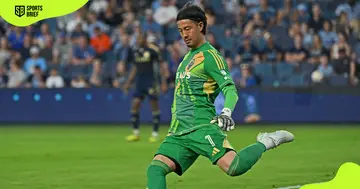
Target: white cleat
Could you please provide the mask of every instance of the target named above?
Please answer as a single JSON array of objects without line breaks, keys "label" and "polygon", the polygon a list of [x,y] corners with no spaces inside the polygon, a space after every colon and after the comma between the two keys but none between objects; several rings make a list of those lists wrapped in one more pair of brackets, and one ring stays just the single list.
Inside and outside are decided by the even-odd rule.
[{"label": "white cleat", "polygon": [[287,131],[283,130],[280,130],[275,132],[269,133],[259,133],[257,137],[257,141],[263,143],[266,147],[267,150],[275,148],[280,145],[286,143],[292,142],[294,139],[294,135],[291,133]]}]

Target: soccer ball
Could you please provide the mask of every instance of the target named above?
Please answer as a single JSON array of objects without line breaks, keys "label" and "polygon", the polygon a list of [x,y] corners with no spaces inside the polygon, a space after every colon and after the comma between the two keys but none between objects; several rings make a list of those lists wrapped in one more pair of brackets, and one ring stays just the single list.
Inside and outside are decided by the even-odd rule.
[{"label": "soccer ball", "polygon": [[314,71],[313,73],[312,71],[311,78],[314,83],[319,83],[323,80],[323,76],[324,77],[322,73],[318,71]]}]

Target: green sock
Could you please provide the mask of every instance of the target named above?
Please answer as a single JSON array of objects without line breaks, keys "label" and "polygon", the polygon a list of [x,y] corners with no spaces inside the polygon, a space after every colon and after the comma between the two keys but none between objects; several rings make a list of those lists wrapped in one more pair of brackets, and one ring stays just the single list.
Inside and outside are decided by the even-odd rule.
[{"label": "green sock", "polygon": [[241,175],[245,173],[252,168],[253,165],[260,159],[262,155],[266,150],[266,149],[265,145],[259,142],[256,143],[248,146],[243,149],[237,154],[232,162],[228,171],[227,174],[231,176],[237,176]]},{"label": "green sock", "polygon": [[147,170],[147,174],[148,180],[147,189],[166,189],[166,175],[172,171],[170,167],[161,161],[157,160],[153,160]]}]

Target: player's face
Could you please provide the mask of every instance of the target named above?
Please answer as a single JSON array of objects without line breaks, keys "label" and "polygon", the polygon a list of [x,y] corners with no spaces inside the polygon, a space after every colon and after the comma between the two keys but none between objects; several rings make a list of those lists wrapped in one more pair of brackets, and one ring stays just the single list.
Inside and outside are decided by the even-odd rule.
[{"label": "player's face", "polygon": [[326,56],[321,56],[320,59],[321,64],[326,65],[327,65],[328,61]]},{"label": "player's face", "polygon": [[138,45],[143,47],[144,45],[145,47],[146,42],[145,37],[143,35],[139,35],[137,39],[137,41]]},{"label": "player's face", "polygon": [[202,24],[197,24],[197,23],[193,21],[188,19],[184,19],[177,22],[178,29],[182,38],[187,46],[190,48],[193,48],[197,46],[200,41],[201,37]]}]

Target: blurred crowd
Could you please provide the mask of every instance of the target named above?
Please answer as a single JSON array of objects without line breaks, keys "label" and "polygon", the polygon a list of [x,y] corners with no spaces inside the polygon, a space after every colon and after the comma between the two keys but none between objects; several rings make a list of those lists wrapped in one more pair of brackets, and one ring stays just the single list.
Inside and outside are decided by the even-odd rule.
[{"label": "blurred crowd", "polygon": [[[75,88],[96,87],[121,87],[127,77],[131,63],[129,57],[136,45],[137,36],[142,32],[147,33],[147,41],[160,47],[165,64],[161,67],[163,76],[168,79],[169,84],[173,83],[177,66],[188,50],[178,33],[176,22],[177,12],[188,0],[90,0],[84,7],[69,15],[44,20],[27,27],[15,27],[0,19],[0,88],[52,88],[71,87]],[[321,82],[332,85],[345,85],[356,86],[360,75],[360,2],[352,0],[195,0],[206,12],[208,23],[207,39],[225,57],[232,75],[238,87],[265,86],[307,86],[313,83],[311,75],[316,72],[321,74]]]}]

